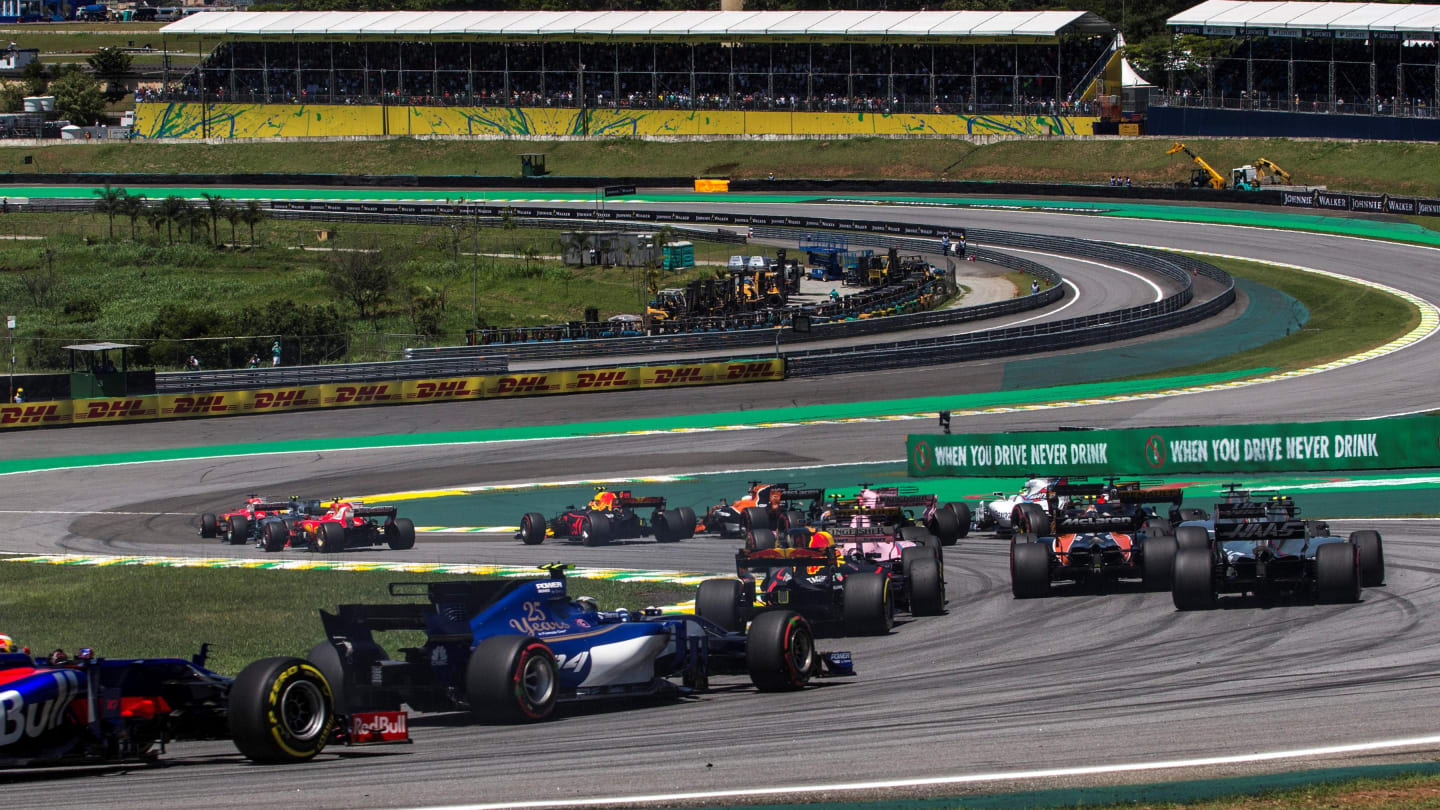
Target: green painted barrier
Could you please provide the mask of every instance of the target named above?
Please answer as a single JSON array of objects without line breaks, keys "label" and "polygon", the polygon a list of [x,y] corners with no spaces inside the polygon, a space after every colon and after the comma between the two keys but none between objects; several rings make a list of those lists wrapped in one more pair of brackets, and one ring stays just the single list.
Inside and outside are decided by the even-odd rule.
[{"label": "green painted barrier", "polygon": [[1426,468],[1440,466],[1440,416],[1423,416],[1380,420],[1232,425],[1209,427],[1185,426],[1137,429],[979,434],[912,434],[907,437],[908,472],[911,477],[949,476],[1108,475],[1330,471]]}]

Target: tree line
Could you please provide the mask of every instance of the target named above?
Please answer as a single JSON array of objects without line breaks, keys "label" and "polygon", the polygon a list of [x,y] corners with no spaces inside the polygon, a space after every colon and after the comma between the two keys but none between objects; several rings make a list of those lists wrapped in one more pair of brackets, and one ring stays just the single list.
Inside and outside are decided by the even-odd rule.
[{"label": "tree line", "polygon": [[165,227],[167,244],[174,244],[175,228],[179,228],[183,237],[188,230],[190,242],[194,243],[199,235],[204,235],[217,248],[221,247],[219,221],[225,219],[231,226],[231,246],[238,245],[236,230],[241,223],[249,227],[249,246],[255,246],[255,226],[269,216],[258,201],[250,200],[241,206],[217,194],[202,193],[203,205],[176,195],[165,196],[152,206],[145,194],[130,194],[125,188],[114,188],[107,182],[104,187],[93,192],[97,197],[93,205],[95,212],[108,216],[109,239],[114,239],[115,218],[119,216],[129,219],[132,240],[137,240],[137,224],[143,219],[158,240],[160,228]]}]

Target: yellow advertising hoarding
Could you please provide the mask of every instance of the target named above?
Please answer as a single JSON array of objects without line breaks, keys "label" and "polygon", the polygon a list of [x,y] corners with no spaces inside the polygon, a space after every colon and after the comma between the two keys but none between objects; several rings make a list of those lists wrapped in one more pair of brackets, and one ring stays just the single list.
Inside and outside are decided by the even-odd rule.
[{"label": "yellow advertising hoarding", "polygon": [[168,394],[121,398],[69,400],[0,406],[0,430],[18,428],[264,413],[383,404],[407,404],[606,391],[635,390],[781,380],[786,375],[783,359],[770,359],[582,370],[549,371],[491,376],[334,384],[176,395]]}]

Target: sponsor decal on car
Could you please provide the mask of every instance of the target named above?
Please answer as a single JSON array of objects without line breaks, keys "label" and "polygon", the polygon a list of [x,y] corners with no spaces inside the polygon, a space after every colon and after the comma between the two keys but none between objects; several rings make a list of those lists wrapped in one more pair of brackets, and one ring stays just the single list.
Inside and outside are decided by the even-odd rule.
[{"label": "sponsor decal on car", "polygon": [[350,744],[364,744],[408,741],[408,714],[403,711],[378,711],[376,712],[360,712],[351,716]]}]

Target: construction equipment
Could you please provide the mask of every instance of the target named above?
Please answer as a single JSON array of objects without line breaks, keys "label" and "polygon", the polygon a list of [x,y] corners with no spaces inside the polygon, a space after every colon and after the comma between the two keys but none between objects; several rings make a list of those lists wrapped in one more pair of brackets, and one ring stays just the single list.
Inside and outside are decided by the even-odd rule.
[{"label": "construction equipment", "polygon": [[1207,187],[1222,191],[1228,186],[1225,178],[1216,171],[1202,158],[1194,153],[1183,143],[1178,141],[1165,153],[1169,156],[1183,151],[1197,165],[1192,174],[1190,185],[1197,188]]}]

